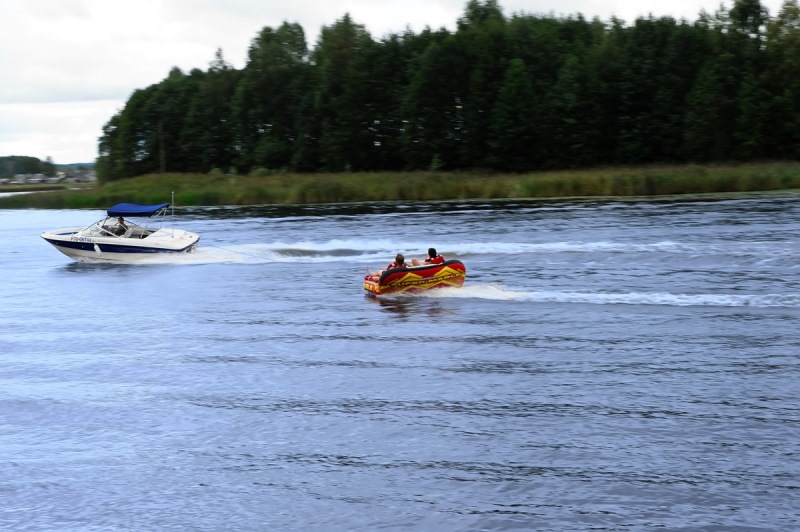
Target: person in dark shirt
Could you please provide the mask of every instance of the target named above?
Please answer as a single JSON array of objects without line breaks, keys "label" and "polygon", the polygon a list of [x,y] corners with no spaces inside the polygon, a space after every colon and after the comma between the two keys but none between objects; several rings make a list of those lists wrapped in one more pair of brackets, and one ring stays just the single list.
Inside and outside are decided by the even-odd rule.
[{"label": "person in dark shirt", "polygon": [[117,225],[114,229],[114,233],[118,236],[123,236],[128,229],[128,226],[126,225],[123,217],[118,217],[117,221]]}]

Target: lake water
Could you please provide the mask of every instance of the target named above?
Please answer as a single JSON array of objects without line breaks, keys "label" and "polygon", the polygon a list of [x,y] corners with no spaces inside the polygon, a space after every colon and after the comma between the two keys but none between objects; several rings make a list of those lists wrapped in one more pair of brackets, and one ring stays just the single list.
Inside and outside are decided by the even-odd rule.
[{"label": "lake water", "polygon": [[[131,264],[75,263],[38,237],[44,230],[90,224],[103,216],[101,211],[0,210],[0,530],[230,530],[659,530],[767,531],[800,529],[800,196],[786,194],[679,201],[503,202],[286,207],[183,208],[176,211],[175,226],[202,234],[198,253]],[[382,269],[398,251],[421,258],[429,246],[466,263],[468,279],[462,288],[377,300],[366,296],[360,283],[367,268]]]}]

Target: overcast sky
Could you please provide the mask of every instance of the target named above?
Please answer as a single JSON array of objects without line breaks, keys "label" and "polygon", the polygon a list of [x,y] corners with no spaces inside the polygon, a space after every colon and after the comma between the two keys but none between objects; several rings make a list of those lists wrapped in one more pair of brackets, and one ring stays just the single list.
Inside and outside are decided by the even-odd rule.
[{"label": "overcast sky", "polygon": [[[123,106],[133,91],[162,81],[174,65],[186,72],[195,67],[205,71],[220,47],[226,60],[239,70],[244,66],[249,43],[264,26],[276,27],[285,21],[301,24],[312,49],[321,27],[331,25],[348,13],[376,39],[411,28],[416,34],[426,27],[454,29],[456,21],[463,13],[468,0],[15,0],[0,0],[0,156],[21,155],[52,159],[59,164],[94,161],[97,155],[97,140],[105,123]],[[613,15],[628,22],[649,14],[696,20],[701,9],[714,13],[722,3],[718,0],[501,0],[499,4],[507,17],[515,13],[567,15],[581,13],[589,20],[596,16],[607,22]],[[773,16],[777,14],[783,0],[760,0]],[[721,2],[729,8],[734,0]]]}]

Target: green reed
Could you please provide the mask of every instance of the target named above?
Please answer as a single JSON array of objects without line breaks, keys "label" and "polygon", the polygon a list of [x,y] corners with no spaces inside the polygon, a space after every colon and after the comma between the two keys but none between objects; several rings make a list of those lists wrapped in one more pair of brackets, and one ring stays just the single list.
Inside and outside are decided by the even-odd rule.
[{"label": "green reed", "polygon": [[78,190],[60,190],[0,198],[0,208],[104,208],[119,202],[151,204],[170,201],[173,193],[176,205],[194,205],[311,204],[374,201],[423,201],[519,198],[612,197],[653,196],[800,189],[800,162],[770,162],[761,164],[725,165],[680,165],[559,171],[522,174],[423,172],[405,172],[306,174],[281,173],[246,176],[211,174],[154,174],[111,182]]}]

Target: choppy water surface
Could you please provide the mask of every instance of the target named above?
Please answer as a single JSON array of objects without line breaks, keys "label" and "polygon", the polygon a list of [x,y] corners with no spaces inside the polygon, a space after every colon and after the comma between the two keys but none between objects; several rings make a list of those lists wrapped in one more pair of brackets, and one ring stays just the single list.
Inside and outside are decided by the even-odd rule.
[{"label": "choppy water surface", "polygon": [[[800,355],[798,325],[800,314],[800,198],[767,196],[703,201],[454,203],[302,208],[182,208],[175,224],[203,235],[197,254],[133,265],[76,263],[38,237],[43,230],[89,224],[103,214],[96,211],[0,211],[0,465],[0,528],[36,530],[794,530],[800,529]],[[468,266],[464,288],[376,301],[364,295],[360,282],[367,268],[380,269],[399,251],[422,257],[430,244]]]}]

